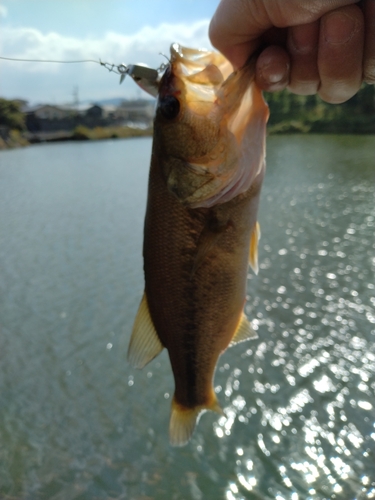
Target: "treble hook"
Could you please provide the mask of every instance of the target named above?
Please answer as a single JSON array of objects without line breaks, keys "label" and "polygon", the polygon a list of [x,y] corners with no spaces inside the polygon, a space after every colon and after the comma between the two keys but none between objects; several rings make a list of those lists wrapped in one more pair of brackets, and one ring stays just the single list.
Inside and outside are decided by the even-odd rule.
[{"label": "treble hook", "polygon": [[120,85],[124,80],[127,73],[128,75],[128,67],[124,64],[123,63],[119,65],[118,64],[117,69],[121,76],[120,77]]}]

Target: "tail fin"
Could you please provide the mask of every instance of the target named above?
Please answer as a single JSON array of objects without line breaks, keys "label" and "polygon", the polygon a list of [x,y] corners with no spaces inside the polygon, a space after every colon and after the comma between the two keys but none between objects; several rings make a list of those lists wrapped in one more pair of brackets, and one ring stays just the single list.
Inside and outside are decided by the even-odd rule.
[{"label": "tail fin", "polygon": [[223,416],[223,411],[218,402],[215,395],[211,404],[206,406],[204,405],[191,408],[186,407],[176,402],[175,398],[173,397],[169,430],[170,444],[173,446],[183,446],[187,444],[191,437],[201,414],[208,410],[214,411]]}]

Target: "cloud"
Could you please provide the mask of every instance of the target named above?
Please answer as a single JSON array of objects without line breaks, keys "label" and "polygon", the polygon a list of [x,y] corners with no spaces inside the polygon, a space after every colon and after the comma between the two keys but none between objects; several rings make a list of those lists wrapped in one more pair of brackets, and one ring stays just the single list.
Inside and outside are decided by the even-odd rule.
[{"label": "cloud", "polygon": [[[92,59],[117,64],[144,63],[156,68],[165,60],[159,53],[169,54],[170,43],[177,42],[187,46],[201,48],[211,48],[208,38],[208,29],[209,19],[197,21],[189,25],[181,23],[175,25],[164,23],[154,27],[146,26],[131,36],[109,31],[100,38],[81,38],[65,36],[55,32],[44,33],[34,28],[23,28],[3,27],[1,39],[1,56],[23,59],[70,60]],[[89,98],[97,99],[121,95],[134,97],[138,89],[133,82],[127,81],[119,88],[118,78],[111,74],[111,80],[105,69],[93,64],[62,64],[28,63],[0,61],[2,76],[0,92],[5,97],[23,96],[33,101],[45,101],[62,102],[71,99],[72,87],[79,84],[82,99]]]},{"label": "cloud", "polygon": [[0,18],[6,18],[8,13],[7,8],[5,6],[1,6],[0,4]]},{"label": "cloud", "polygon": [[[25,59],[50,59],[57,60],[92,59],[113,62],[117,64],[123,62],[128,63],[141,62],[158,66],[162,60],[158,52],[169,53],[169,47],[172,42],[178,42],[184,45],[195,47],[210,47],[207,34],[209,20],[200,20],[191,25],[178,24],[174,25],[164,23],[156,27],[145,27],[133,35],[129,36],[113,32],[108,32],[101,38],[87,38],[83,39],[64,36],[54,32],[44,33],[34,28],[15,28],[5,27],[2,31],[2,56]],[[51,68],[46,69],[45,65],[39,64],[25,67],[25,71],[50,71]]]}]

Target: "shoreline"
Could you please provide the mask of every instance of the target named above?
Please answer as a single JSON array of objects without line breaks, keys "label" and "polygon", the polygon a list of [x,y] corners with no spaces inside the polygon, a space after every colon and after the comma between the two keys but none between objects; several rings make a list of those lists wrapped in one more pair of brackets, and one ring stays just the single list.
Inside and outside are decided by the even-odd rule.
[{"label": "shoreline", "polygon": [[[152,137],[154,128],[150,127],[145,129],[128,127],[98,127],[91,129],[79,125],[75,130],[71,131],[39,132],[20,132],[16,130],[11,130],[7,139],[0,137],[0,151],[37,144],[58,142],[92,141],[112,139],[120,139],[140,137]],[[269,124],[267,128],[267,135],[299,134],[346,135],[375,135],[375,119],[369,116],[367,121],[362,118],[359,124],[356,120],[348,120],[337,122],[332,121],[312,122],[311,123],[300,120],[287,120],[276,123]]]},{"label": "shoreline", "polygon": [[121,127],[117,126],[113,127],[98,127],[91,129],[81,126],[72,131],[36,132],[20,132],[12,129],[6,139],[0,137],[0,150],[4,150],[28,146],[34,144],[39,144],[53,142],[81,141],[100,140],[123,138],[128,138],[152,136],[152,128],[144,128],[146,129],[127,127]]}]

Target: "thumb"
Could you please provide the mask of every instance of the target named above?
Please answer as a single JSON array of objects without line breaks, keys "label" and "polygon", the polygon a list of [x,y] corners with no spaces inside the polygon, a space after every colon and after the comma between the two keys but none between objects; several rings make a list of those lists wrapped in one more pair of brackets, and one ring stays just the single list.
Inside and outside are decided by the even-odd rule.
[{"label": "thumb", "polygon": [[282,28],[309,23],[315,21],[328,12],[343,6],[356,3],[356,0],[311,0],[307,1],[295,0],[221,0],[219,5],[211,21],[209,29],[209,35],[212,45],[225,55],[236,68],[241,67],[260,44],[260,36],[272,27]]}]

